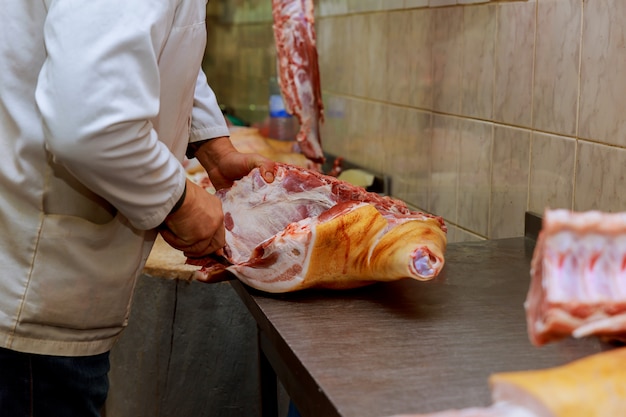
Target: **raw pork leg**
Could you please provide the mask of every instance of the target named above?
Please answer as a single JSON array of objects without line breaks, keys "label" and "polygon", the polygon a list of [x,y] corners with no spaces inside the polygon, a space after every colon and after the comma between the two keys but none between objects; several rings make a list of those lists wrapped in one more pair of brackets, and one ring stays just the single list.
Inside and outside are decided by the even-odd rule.
[{"label": "raw pork leg", "polygon": [[531,267],[531,283],[525,304],[529,337],[532,343],[537,346],[569,336],[580,337],[594,335],[612,338],[626,338],[626,213],[576,212],[565,210],[547,210],[544,215],[543,224],[533,256]]},{"label": "raw pork leg", "polygon": [[[315,171],[278,163],[275,169],[275,180],[268,185],[256,169],[227,190],[221,190],[216,194],[221,198],[225,215],[226,239],[225,256],[232,265],[226,268],[246,284],[263,291],[272,292],[285,292],[314,287],[337,289],[353,288],[377,281],[389,281],[404,278],[427,280],[436,276],[444,265],[443,253],[446,245],[446,229],[442,218],[409,210],[403,202],[376,194]],[[205,267],[195,275],[197,280],[210,281],[211,276],[225,267],[210,260],[203,259],[187,261]]]},{"label": "raw pork leg", "polygon": [[308,159],[321,164],[324,160],[320,137],[320,125],[323,121],[323,109],[314,23],[313,0],[272,0],[274,25],[273,25],[278,61],[279,84],[284,98],[287,111],[296,116],[300,124],[300,130],[296,138],[302,152]]},{"label": "raw pork leg", "polygon": [[614,417],[626,415],[626,348],[618,348],[586,357],[561,366],[547,369],[499,373],[492,375],[489,380],[494,404],[490,407],[443,411],[438,413],[395,416],[393,417]]}]

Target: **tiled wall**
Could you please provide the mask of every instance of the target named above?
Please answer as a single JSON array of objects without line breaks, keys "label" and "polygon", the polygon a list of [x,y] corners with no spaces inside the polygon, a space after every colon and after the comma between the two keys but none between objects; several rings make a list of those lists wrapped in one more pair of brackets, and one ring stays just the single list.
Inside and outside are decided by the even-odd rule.
[{"label": "tiled wall", "polygon": [[272,26],[271,0],[210,0],[208,6],[207,29],[208,33],[207,51],[203,65],[211,86],[215,92],[221,104],[240,117],[251,122],[259,122],[268,114],[269,77],[276,73],[276,58]]},{"label": "tiled wall", "polygon": [[[626,1],[620,0],[527,0],[429,8],[426,0],[320,0],[316,2],[318,44],[326,117],[322,135],[325,150],[364,166],[392,175],[392,194],[421,209],[444,216],[450,228],[449,241],[522,236],[525,210],[541,213],[545,207],[626,211]],[[262,112],[267,96],[267,78],[274,71],[271,24],[265,1],[244,0],[249,12],[231,20],[230,39],[246,50],[242,57],[236,45],[221,45],[241,67],[231,67],[225,80],[239,79],[222,89],[217,64],[211,82],[220,98],[245,97]]]}]

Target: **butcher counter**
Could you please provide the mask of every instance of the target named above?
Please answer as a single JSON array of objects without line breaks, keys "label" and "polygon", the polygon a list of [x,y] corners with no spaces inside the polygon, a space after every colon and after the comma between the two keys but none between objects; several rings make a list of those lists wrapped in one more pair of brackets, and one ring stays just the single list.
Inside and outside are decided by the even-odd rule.
[{"label": "butcher counter", "polygon": [[[278,380],[304,417],[381,417],[401,413],[419,413],[491,404],[488,376],[495,372],[552,367],[609,348],[597,339],[566,340],[539,348],[532,346],[528,340],[523,305],[529,285],[529,267],[535,241],[531,234],[525,237],[449,244],[446,253],[446,264],[440,276],[428,283],[408,279],[346,291],[323,291],[313,290],[277,295],[261,293],[233,279],[230,283],[256,321],[260,362],[263,417],[277,416],[276,388]],[[180,256],[161,246],[153,252],[146,268],[150,274],[190,274],[187,266],[176,272]]]}]

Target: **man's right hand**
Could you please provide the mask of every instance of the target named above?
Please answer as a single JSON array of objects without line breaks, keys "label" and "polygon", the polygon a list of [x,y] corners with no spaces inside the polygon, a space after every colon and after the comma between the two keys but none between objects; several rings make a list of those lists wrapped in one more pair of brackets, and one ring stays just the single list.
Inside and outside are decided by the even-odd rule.
[{"label": "man's right hand", "polygon": [[183,202],[179,209],[167,216],[159,231],[166,242],[173,247],[182,251],[187,257],[201,257],[217,251],[225,246],[225,240],[224,217],[220,199],[209,193],[204,189],[187,179],[186,188],[186,194]]}]

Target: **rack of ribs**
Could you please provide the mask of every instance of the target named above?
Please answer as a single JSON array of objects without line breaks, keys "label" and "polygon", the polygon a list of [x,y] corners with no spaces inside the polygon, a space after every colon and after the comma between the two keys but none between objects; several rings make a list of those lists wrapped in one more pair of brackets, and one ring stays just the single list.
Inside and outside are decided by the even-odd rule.
[{"label": "rack of ribs", "polygon": [[531,263],[531,282],[525,303],[528,331],[531,342],[538,346],[570,336],[578,338],[591,335],[614,339],[626,338],[626,213],[605,213],[598,211],[576,212],[560,209],[546,211]]}]

